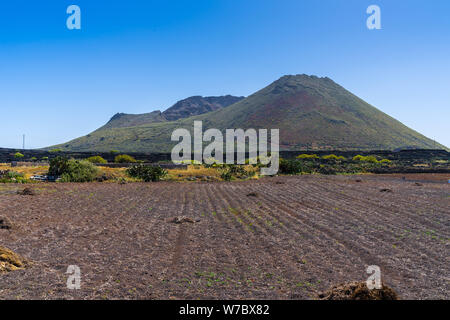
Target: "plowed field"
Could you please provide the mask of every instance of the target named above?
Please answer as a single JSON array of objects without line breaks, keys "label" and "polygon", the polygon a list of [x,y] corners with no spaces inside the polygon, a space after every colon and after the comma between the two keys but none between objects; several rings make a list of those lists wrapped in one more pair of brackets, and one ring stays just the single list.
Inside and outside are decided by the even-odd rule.
[{"label": "plowed field", "polygon": [[[0,299],[217,299],[308,299],[336,284],[367,279],[366,269],[368,265],[380,265],[383,281],[405,299],[449,299],[450,187],[447,176],[429,179],[425,176],[404,179],[400,176],[312,176],[276,177],[244,182],[146,183],[37,184],[32,186],[37,195],[29,196],[15,194],[24,187],[12,184],[0,185],[0,217],[7,217],[15,227],[0,230],[0,245],[9,248],[32,262],[27,269],[0,274]],[[81,271],[81,290],[69,290],[66,286],[67,277],[66,270],[69,265],[78,265]],[[177,216],[185,216],[195,221],[178,224],[168,221]]]}]

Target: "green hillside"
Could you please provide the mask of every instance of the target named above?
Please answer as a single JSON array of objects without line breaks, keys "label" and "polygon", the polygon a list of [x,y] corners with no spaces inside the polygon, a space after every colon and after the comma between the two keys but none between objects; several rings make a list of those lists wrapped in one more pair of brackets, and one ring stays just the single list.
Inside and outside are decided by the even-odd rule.
[{"label": "green hillside", "polygon": [[415,131],[363,101],[328,78],[321,78],[314,76],[296,75],[294,76],[285,76],[252,95],[225,108],[175,121],[160,121],[140,125],[138,120],[127,121],[133,125],[129,127],[111,127],[105,126],[88,135],[57,146],[67,151],[106,151],[117,149],[123,152],[169,152],[174,144],[170,139],[171,133],[177,128],[192,129],[193,120],[203,120],[204,129],[217,128],[223,130],[229,128],[255,128],[280,129],[280,148],[284,150],[321,149],[364,150],[410,148],[445,148]]}]

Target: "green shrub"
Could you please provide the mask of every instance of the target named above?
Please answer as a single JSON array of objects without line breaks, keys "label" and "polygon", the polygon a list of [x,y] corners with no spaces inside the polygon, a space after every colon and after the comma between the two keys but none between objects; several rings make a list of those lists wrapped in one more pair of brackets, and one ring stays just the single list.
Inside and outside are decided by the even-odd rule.
[{"label": "green shrub", "polygon": [[167,175],[167,171],[164,169],[160,167],[156,166],[152,166],[140,164],[138,165],[134,165],[126,170],[127,174],[131,177],[143,180],[143,181],[147,182],[154,181],[152,182],[160,181],[163,177]]},{"label": "green shrub", "polygon": [[44,161],[49,160],[49,158],[45,156],[46,157],[42,157],[41,161],[42,160]]},{"label": "green shrub", "polygon": [[319,158],[318,155],[314,154],[301,154],[296,157],[298,159],[317,159]]},{"label": "green shrub", "polygon": [[62,149],[53,149],[48,152],[52,153],[57,153],[62,152]]},{"label": "green shrub", "polygon": [[298,174],[303,172],[303,167],[301,161],[296,160],[292,160],[280,159],[279,166],[279,173],[284,174]]},{"label": "green shrub", "polygon": [[31,160],[32,161],[34,162],[38,160],[37,159],[36,157],[32,157]]},{"label": "green shrub", "polygon": [[322,157],[322,159],[329,160],[345,160],[345,157],[341,156],[337,156],[334,154],[329,154],[331,155],[326,155]]},{"label": "green shrub", "polygon": [[24,174],[13,171],[8,171],[1,175],[0,176],[0,183],[23,183],[27,182],[26,177],[25,179]]},{"label": "green shrub", "polygon": [[355,161],[360,161],[374,163],[378,163],[378,161],[375,156],[367,156],[357,155],[353,157],[354,162]]},{"label": "green shrub", "polygon": [[392,161],[388,159],[383,159],[377,162],[381,163],[391,163]]},{"label": "green shrub", "polygon": [[240,179],[245,179],[255,175],[257,173],[253,171],[249,172],[246,171],[243,165],[229,164],[224,164],[221,170],[221,178],[226,181],[230,181],[234,177]]},{"label": "green shrub", "polygon": [[22,153],[18,152],[14,154],[14,156],[17,160],[18,159],[24,158],[24,155]]},{"label": "green shrub", "polygon": [[105,164],[108,162],[105,159],[100,156],[93,156],[86,159],[86,161],[88,161],[94,164],[98,163],[99,164]]},{"label": "green shrub", "polygon": [[337,173],[336,169],[330,166],[327,166],[321,165],[317,171],[319,173],[325,175],[335,175]]},{"label": "green shrub", "polygon": [[119,151],[117,150],[110,150],[110,153],[115,154],[119,153]]},{"label": "green shrub", "polygon": [[231,174],[230,170],[224,170],[223,172],[222,170],[220,177],[221,175],[221,178],[225,181],[231,181],[232,179],[232,172]]},{"label": "green shrub", "polygon": [[47,175],[54,176],[60,176],[63,182],[89,182],[94,181],[98,173],[98,168],[88,161],[82,160],[68,159],[64,157],[56,157],[50,161],[50,167]]},{"label": "green shrub", "polygon": [[48,175],[55,176],[60,176],[68,170],[68,164],[69,160],[65,157],[58,156],[50,160],[50,165],[48,173]]},{"label": "green shrub", "polygon": [[374,156],[367,156],[364,161],[372,163],[378,163],[378,161],[376,157]]},{"label": "green shrub", "polygon": [[66,171],[61,176],[61,181],[66,182],[90,182],[94,181],[99,171],[97,167],[90,162],[85,160],[80,160],[70,159],[68,162],[68,166]]},{"label": "green shrub", "polygon": [[136,163],[136,159],[131,156],[124,154],[125,155],[120,155],[116,156],[114,162],[117,163]]}]

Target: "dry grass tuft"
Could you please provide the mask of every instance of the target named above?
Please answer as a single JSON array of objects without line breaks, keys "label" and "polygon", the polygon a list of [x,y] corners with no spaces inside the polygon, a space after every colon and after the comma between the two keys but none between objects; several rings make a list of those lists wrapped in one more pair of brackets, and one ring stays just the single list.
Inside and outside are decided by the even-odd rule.
[{"label": "dry grass tuft", "polygon": [[0,246],[0,273],[13,271],[23,269],[30,263],[27,260],[10,250]]},{"label": "dry grass tuft", "polygon": [[352,282],[354,283],[343,284],[333,287],[327,291],[318,295],[318,298],[322,300],[399,300],[397,293],[392,289],[383,284],[382,289],[375,289],[369,290],[365,282]]}]

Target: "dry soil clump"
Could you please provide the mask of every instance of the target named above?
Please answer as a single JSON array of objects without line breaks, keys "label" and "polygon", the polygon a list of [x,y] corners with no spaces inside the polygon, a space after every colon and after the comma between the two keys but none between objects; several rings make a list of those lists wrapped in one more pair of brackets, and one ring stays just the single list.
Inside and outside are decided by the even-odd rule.
[{"label": "dry soil clump", "polygon": [[17,194],[22,195],[30,195],[32,196],[36,194],[34,190],[28,187],[24,188],[23,190],[19,190],[17,193]]},{"label": "dry soil clump", "polygon": [[13,228],[13,224],[12,223],[7,217],[1,216],[0,217],[0,229],[4,229],[8,230]]},{"label": "dry soil clump", "polygon": [[394,290],[388,287],[383,284],[382,289],[375,289],[369,290],[365,282],[352,282],[354,283],[344,284],[338,285],[333,287],[327,291],[319,294],[318,298],[322,300],[399,300],[398,296]]},{"label": "dry soil clump", "polygon": [[0,273],[18,270],[26,267],[28,263],[26,260],[17,254],[10,250],[0,246]]},{"label": "dry soil clump", "polygon": [[199,222],[199,220],[194,220],[191,218],[184,216],[178,216],[180,217],[175,217],[169,220],[168,222],[177,224],[188,223],[192,223]]}]

